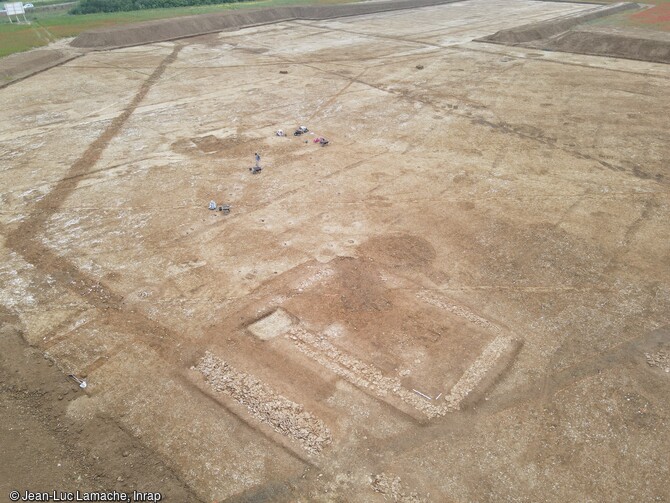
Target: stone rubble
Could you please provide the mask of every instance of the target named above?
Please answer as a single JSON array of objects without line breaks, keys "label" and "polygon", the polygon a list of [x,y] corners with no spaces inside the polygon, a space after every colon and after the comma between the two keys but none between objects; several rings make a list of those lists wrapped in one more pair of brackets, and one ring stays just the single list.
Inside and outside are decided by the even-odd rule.
[{"label": "stone rubble", "polygon": [[431,418],[442,416],[449,412],[459,410],[462,402],[480,383],[491,369],[514,345],[515,341],[511,337],[498,336],[489,344],[475,361],[465,372],[449,392],[445,394],[439,405],[435,402],[430,402],[402,386],[400,378],[384,376],[379,369],[354,358],[339,350],[323,336],[316,336],[299,327],[294,327],[284,336],[295,344],[298,350],[351,383],[362,388],[368,389],[382,398],[390,395],[394,395]]},{"label": "stone rubble", "polygon": [[659,368],[665,372],[670,374],[670,353],[665,350],[660,350],[655,353],[645,353],[645,357],[647,362],[649,366]]},{"label": "stone rubble", "polygon": [[384,473],[382,473],[371,477],[370,482],[374,491],[384,495],[385,499],[389,499],[395,503],[424,503],[428,500],[420,496],[415,492],[410,493],[408,494],[403,491],[402,483],[400,477],[392,478]]},{"label": "stone rubble", "polygon": [[429,304],[446,310],[469,321],[474,324],[490,331],[498,335],[502,334],[502,329],[498,326],[483,318],[475,314],[463,307],[452,303],[443,301],[442,299],[438,298],[431,292],[422,291],[417,294],[417,298]]},{"label": "stone rubble", "polygon": [[301,352],[355,385],[369,390],[382,398],[393,394],[404,402],[416,408],[430,418],[441,416],[454,409],[452,404],[448,403],[437,406],[403,387],[398,377],[385,377],[378,368],[367,364],[342,352],[327,340],[327,336],[316,336],[299,327],[294,327],[285,336],[292,341]]},{"label": "stone rubble", "polygon": [[199,371],[204,377],[207,383],[216,391],[226,393],[240,403],[246,406],[252,416],[260,421],[270,425],[276,431],[296,441],[309,452],[313,454],[319,453],[324,447],[332,442],[332,437],[330,431],[323,422],[305,410],[302,405],[295,403],[276,393],[268,386],[247,373],[236,370],[227,363],[207,351],[205,355],[193,369]]},{"label": "stone rubble", "polygon": [[513,339],[506,337],[499,336],[494,339],[484,350],[471,366],[467,369],[450,391],[445,397],[445,401],[452,406],[456,410],[460,409],[460,405],[467,396],[475,389],[488,373],[491,369],[512,347],[516,343]]}]

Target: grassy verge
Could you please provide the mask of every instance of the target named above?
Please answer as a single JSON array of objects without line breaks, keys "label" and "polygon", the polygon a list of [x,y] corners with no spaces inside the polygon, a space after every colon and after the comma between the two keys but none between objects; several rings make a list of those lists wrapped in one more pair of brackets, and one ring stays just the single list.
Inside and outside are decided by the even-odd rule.
[{"label": "grassy verge", "polygon": [[268,7],[285,5],[346,3],[353,0],[263,0],[259,1],[163,9],[150,9],[137,11],[80,15],[71,15],[66,12],[54,12],[32,13],[26,16],[32,21],[31,25],[22,25],[10,24],[6,17],[0,23],[0,57],[34,48],[41,47],[48,44],[49,38],[56,39],[76,36],[85,31],[109,26],[184,16],[220,12],[236,9]]},{"label": "grassy verge", "polygon": [[653,4],[655,5],[648,9],[642,11],[624,12],[592,21],[590,24],[603,26],[628,27],[658,31],[670,32],[670,0],[648,0],[644,3]]},{"label": "grassy verge", "polygon": [[33,31],[21,25],[6,25],[4,24],[0,26],[0,57],[35,47],[45,45],[45,41],[39,39]]}]

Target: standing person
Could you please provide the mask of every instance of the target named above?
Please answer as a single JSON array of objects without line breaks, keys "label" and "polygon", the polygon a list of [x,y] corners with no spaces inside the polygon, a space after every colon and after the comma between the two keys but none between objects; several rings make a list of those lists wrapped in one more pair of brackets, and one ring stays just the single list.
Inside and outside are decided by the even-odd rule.
[{"label": "standing person", "polygon": [[261,159],[259,154],[257,153],[255,153],[255,157],[256,167],[258,169],[260,169],[260,165],[259,164]]}]

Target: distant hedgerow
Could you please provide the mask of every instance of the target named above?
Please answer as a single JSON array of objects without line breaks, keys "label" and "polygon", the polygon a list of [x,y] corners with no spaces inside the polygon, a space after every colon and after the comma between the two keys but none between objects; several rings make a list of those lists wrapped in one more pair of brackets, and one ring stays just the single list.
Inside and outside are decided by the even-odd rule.
[{"label": "distant hedgerow", "polygon": [[179,7],[216,4],[231,3],[245,0],[82,0],[77,6],[70,10],[70,14],[85,14],[109,12],[130,11],[148,9]]}]

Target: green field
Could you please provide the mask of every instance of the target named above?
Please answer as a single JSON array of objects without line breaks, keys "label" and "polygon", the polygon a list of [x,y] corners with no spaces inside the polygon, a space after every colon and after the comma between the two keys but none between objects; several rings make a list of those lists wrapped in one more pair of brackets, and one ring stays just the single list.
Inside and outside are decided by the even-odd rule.
[{"label": "green field", "polygon": [[670,0],[648,0],[644,3],[654,5],[651,8],[640,11],[625,11],[617,14],[592,21],[590,24],[605,26],[622,27],[634,27],[632,28],[670,32]]},{"label": "green field", "polygon": [[264,0],[257,1],[165,9],[150,9],[138,11],[77,15],[71,15],[66,11],[54,12],[32,13],[26,16],[31,21],[31,25],[21,24],[10,24],[6,16],[0,22],[0,57],[46,45],[50,42],[61,38],[74,37],[85,31],[113,25],[119,25],[175,17],[220,12],[234,9],[268,7],[285,5],[343,3],[352,0]]}]

